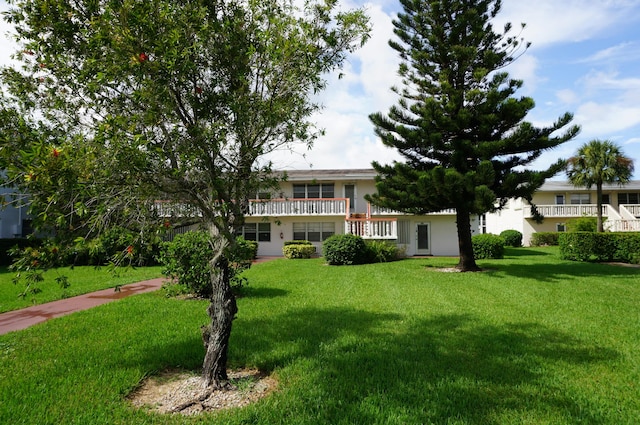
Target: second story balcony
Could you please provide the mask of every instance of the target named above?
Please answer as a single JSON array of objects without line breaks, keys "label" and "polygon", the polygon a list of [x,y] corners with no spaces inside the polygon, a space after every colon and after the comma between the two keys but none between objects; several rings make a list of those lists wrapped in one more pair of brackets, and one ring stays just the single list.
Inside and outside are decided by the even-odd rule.
[{"label": "second story balcony", "polygon": [[[370,215],[373,216],[397,215],[405,215],[408,213],[405,213],[386,208],[370,205]],[[456,209],[445,209],[437,212],[427,213],[427,215],[456,215]]]},{"label": "second story balcony", "polygon": [[[578,205],[537,205],[537,211],[546,218],[559,217],[557,218],[592,216],[597,216],[597,205],[593,204],[582,204]],[[611,205],[606,204],[602,206],[602,213],[603,217],[613,216],[617,217],[618,215]],[[524,208],[524,218],[533,218],[532,209],[529,205]]]},{"label": "second story balcony", "polygon": [[320,198],[318,199],[286,199],[252,200],[249,201],[249,210],[248,215],[253,216],[273,216],[277,217],[288,216],[302,216],[306,215],[315,216],[346,216],[349,212],[349,200],[346,198]]}]

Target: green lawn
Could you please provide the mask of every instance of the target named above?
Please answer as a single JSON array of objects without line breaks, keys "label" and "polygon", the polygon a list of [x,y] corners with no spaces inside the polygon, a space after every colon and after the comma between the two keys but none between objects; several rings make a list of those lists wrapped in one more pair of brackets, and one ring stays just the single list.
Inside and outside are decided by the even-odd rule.
[{"label": "green lawn", "polygon": [[[44,281],[36,285],[42,292],[35,294],[29,294],[25,297],[18,296],[24,292],[25,286],[24,280],[17,284],[12,283],[16,273],[7,271],[7,267],[0,267],[0,313],[73,296],[126,284],[154,278],[162,276],[160,266],[154,267],[132,268],[122,268],[118,270],[116,275],[106,267],[82,266],[71,268],[66,267],[47,271],[44,275]],[[62,289],[55,279],[63,275],[67,276],[70,284],[68,288]]]},{"label": "green lawn", "polygon": [[230,367],[256,366],[277,375],[279,390],[251,407],[192,418],[157,415],[131,409],[124,398],[146,376],[168,367],[198,370],[204,354],[198,327],[206,322],[205,301],[167,299],[161,292],[139,295],[51,321],[23,331],[0,336],[0,423],[21,424],[424,424],[637,424],[640,412],[640,269],[559,261],[554,249],[508,249],[506,259],[479,262],[490,271],[475,274],[443,273],[435,269],[456,264],[454,259],[411,259],[393,263],[343,267],[328,267],[320,260],[277,260],[256,265],[246,273],[251,281],[244,297],[238,300],[240,310],[231,336]]}]

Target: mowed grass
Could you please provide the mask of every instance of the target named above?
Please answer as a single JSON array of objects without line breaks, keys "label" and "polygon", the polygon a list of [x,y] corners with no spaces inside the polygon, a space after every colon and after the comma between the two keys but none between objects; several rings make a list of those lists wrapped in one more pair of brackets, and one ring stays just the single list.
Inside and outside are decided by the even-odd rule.
[{"label": "mowed grass", "polygon": [[[74,268],[66,267],[49,270],[44,273],[44,281],[35,284],[42,291],[36,294],[29,293],[24,297],[19,296],[25,291],[26,283],[23,278],[17,285],[12,282],[17,273],[8,271],[6,267],[0,267],[0,313],[14,310],[87,293],[99,290],[116,287],[116,286],[150,279],[162,276],[160,266],[136,268],[118,268],[115,273],[107,267],[79,266]],[[70,287],[62,289],[55,279],[60,276],[67,276]]]},{"label": "mowed grass", "polygon": [[488,271],[481,273],[443,273],[437,268],[454,266],[456,260],[431,258],[361,266],[329,267],[320,260],[277,260],[256,265],[246,273],[251,283],[240,300],[232,334],[229,367],[255,366],[274,374],[279,381],[279,390],[250,407],[193,417],[162,416],[131,408],[125,397],[147,376],[167,368],[198,370],[204,354],[198,327],[207,322],[205,301],[167,299],[161,292],[139,295],[51,321],[23,331],[0,336],[0,423],[23,424],[468,424],[637,424],[640,413],[640,269],[560,261],[553,249],[509,249],[506,259],[480,262]]}]

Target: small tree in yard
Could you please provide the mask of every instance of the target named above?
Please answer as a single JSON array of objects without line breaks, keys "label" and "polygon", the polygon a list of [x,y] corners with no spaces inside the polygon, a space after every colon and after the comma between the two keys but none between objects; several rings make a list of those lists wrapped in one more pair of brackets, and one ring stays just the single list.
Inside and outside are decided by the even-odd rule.
[{"label": "small tree in yard", "polygon": [[376,113],[370,116],[377,134],[385,145],[396,148],[406,160],[392,165],[372,164],[378,173],[377,193],[367,198],[377,205],[400,211],[419,214],[455,208],[460,258],[457,268],[463,271],[478,271],[474,258],[471,238],[470,215],[494,211],[504,207],[508,199],[520,197],[531,202],[532,196],[545,180],[563,170],[564,162],[558,161],[542,172],[523,169],[545,152],[574,137],[578,130],[575,126],[556,136],[551,136],[571,122],[572,116],[567,113],[550,127],[538,128],[523,120],[534,105],[532,98],[512,96],[522,85],[521,81],[511,79],[502,70],[527,47],[518,36],[510,34],[511,25],[506,25],[503,33],[495,33],[491,23],[502,7],[500,0],[400,0],[404,10],[393,23],[398,40],[389,42],[402,58],[399,73],[403,79],[404,89],[393,89],[401,97],[397,106],[392,107],[387,115]]},{"label": "small tree in yard", "polygon": [[594,185],[596,186],[597,218],[597,232],[603,232],[602,204],[602,189],[604,183],[617,183],[622,185],[630,181],[634,168],[633,160],[625,156],[620,147],[609,141],[604,141],[596,139],[586,143],[580,147],[576,155],[568,159],[567,174],[569,181],[576,186],[590,188]]},{"label": "small tree in yard", "polygon": [[[5,19],[16,26],[22,69],[3,69],[2,115],[13,118],[1,128],[3,165],[8,167],[7,180],[45,199],[55,195],[56,187],[83,190],[75,195],[70,189],[57,205],[64,216],[80,205],[85,228],[99,226],[114,210],[131,220],[154,219],[153,201],[161,199],[193,207],[206,225],[214,254],[208,264],[213,291],[208,311],[211,320],[202,375],[210,390],[227,385],[226,363],[231,324],[238,309],[229,284],[229,262],[224,254],[226,246],[235,243],[234,233],[242,224],[248,200],[259,191],[277,184],[269,165],[259,160],[264,154],[299,143],[311,144],[319,132],[308,118],[320,108],[312,96],[325,87],[324,74],[341,67],[347,54],[366,40],[369,22],[362,11],[336,12],[336,0],[306,2],[302,9],[285,0],[197,0],[188,2],[168,0],[134,1],[106,0],[69,2],[61,0],[15,0]],[[65,160],[78,161],[74,152],[83,152],[82,171],[72,167],[69,179],[47,179],[52,159],[61,159],[59,145],[70,154]],[[44,189],[35,183],[46,180],[50,186]],[[45,155],[49,169],[40,166]]]}]

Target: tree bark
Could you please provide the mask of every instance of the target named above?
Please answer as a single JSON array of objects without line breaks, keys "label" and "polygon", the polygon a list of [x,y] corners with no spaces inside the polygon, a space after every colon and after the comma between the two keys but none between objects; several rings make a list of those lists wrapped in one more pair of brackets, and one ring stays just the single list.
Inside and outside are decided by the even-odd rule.
[{"label": "tree bark", "polygon": [[468,212],[463,208],[456,208],[456,218],[459,249],[459,262],[456,267],[456,268],[462,272],[474,272],[482,270],[477,266],[473,252],[473,250],[470,217]]},{"label": "tree bark", "polygon": [[213,290],[207,312],[211,320],[210,326],[203,331],[203,340],[206,350],[203,366],[203,379],[206,387],[223,388],[228,385],[227,366],[227,360],[229,341],[233,321],[238,310],[235,298],[231,289],[229,263],[222,251],[226,244],[222,243],[210,264],[211,272],[211,282]]}]

